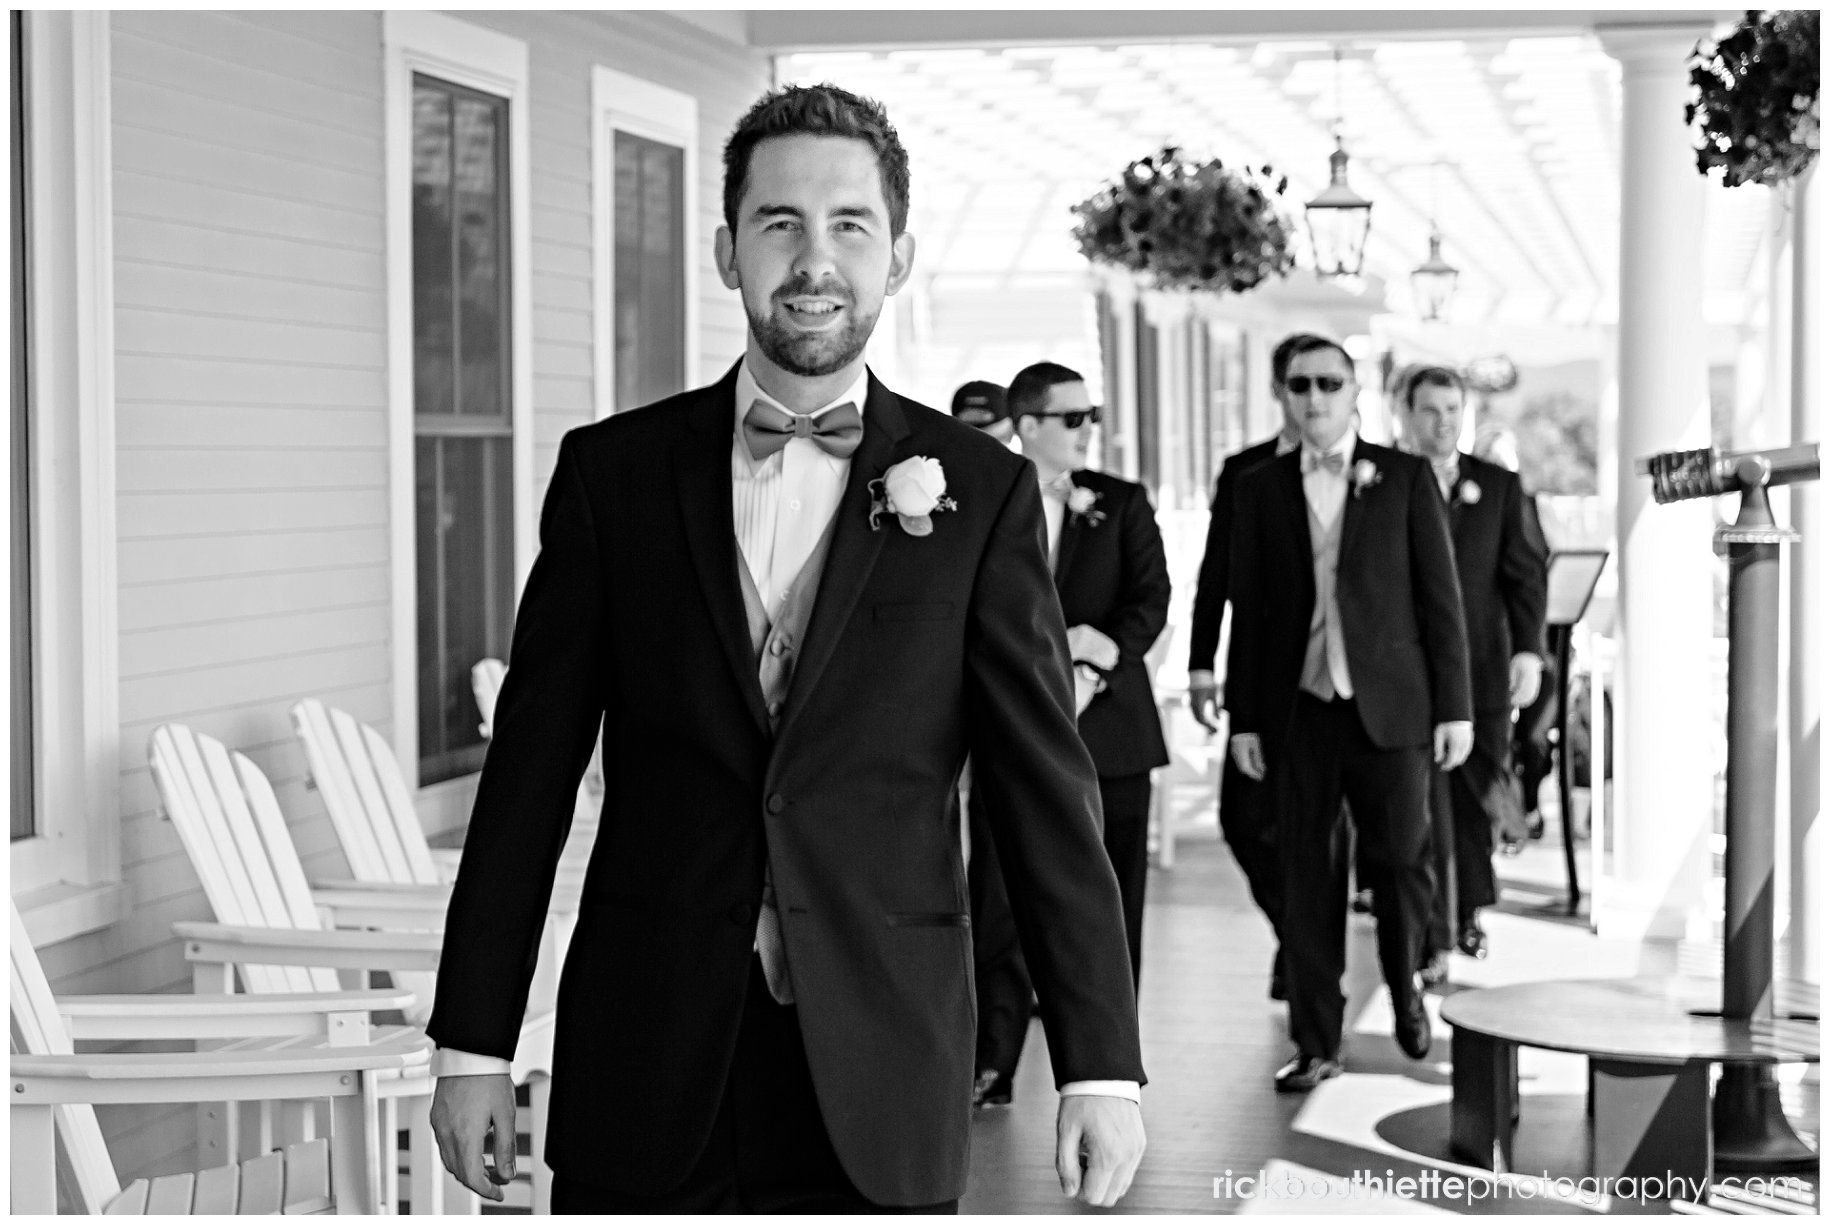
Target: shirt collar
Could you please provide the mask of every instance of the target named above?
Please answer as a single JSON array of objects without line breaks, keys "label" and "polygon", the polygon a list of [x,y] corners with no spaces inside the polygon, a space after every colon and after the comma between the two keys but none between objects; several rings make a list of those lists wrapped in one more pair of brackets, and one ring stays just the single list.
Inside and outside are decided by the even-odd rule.
[{"label": "shirt collar", "polygon": [[[750,369],[747,356],[739,364],[734,396],[735,428],[740,438],[743,418],[753,401],[760,399],[784,412],[792,411],[761,389]],[[865,411],[869,377],[869,371],[866,367],[851,386],[836,398],[817,409],[810,415],[817,416],[841,403],[850,402],[854,404],[862,417]]]}]

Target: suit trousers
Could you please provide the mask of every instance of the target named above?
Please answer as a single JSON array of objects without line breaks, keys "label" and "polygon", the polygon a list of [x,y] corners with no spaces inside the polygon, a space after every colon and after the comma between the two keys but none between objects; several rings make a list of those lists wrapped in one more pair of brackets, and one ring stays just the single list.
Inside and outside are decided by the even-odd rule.
[{"label": "suit trousers", "polygon": [[1278,850],[1277,827],[1268,783],[1250,778],[1241,772],[1228,751],[1223,762],[1220,787],[1219,820],[1222,835],[1247,882],[1252,898],[1277,934],[1279,930],[1282,907],[1282,869]]},{"label": "suit trousers", "polygon": [[[759,959],[752,957],[746,1004],[727,1081],[707,1145],[682,1185],[661,1196],[632,1196],[573,1177],[555,1175],[552,1193],[555,1214],[720,1213],[956,1213],[957,1201],[921,1206],[883,1207],[870,1202],[850,1183],[832,1147],[817,1101],[802,1042],[796,1007],[777,1004],[769,993]],[[605,1102],[604,1110],[627,1108],[620,1103]]]},{"label": "suit trousers", "polygon": [[1350,808],[1373,893],[1380,963],[1395,1004],[1401,1011],[1417,987],[1415,978],[1433,889],[1429,831],[1428,773],[1432,766],[1429,747],[1381,749],[1368,738],[1354,699],[1324,701],[1299,693],[1277,778],[1277,807],[1283,822],[1281,845],[1284,897],[1282,940],[1291,1036],[1302,1054],[1333,1059],[1340,1055],[1345,1001],[1340,984],[1345,968],[1346,908],[1345,857],[1333,853],[1343,798]]}]

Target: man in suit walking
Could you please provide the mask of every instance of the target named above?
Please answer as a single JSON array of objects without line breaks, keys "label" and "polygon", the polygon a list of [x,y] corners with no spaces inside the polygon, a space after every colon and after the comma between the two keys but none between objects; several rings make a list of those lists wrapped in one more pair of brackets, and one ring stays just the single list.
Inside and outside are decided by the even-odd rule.
[{"label": "man in suit walking", "polygon": [[[1240,476],[1267,461],[1297,449],[1301,439],[1300,425],[1283,384],[1291,352],[1314,336],[1300,331],[1284,338],[1273,349],[1270,362],[1271,390],[1285,417],[1280,433],[1225,458],[1215,484],[1204,554],[1198,575],[1190,622],[1189,697],[1193,717],[1210,732],[1216,731],[1220,689],[1214,670],[1228,598],[1228,575],[1235,494]],[[1245,775],[1228,753],[1222,764],[1219,804],[1220,831],[1246,879],[1253,898],[1277,936],[1281,909],[1281,876],[1274,816],[1263,784]],[[1286,997],[1280,955],[1273,957],[1269,995],[1279,1001]]]},{"label": "man in suit walking", "polygon": [[[865,370],[863,351],[886,296],[903,286],[912,267],[907,157],[881,106],[829,85],[771,92],[740,121],[725,149],[724,223],[715,242],[721,279],[741,294],[750,329],[744,358],[717,384],[569,432],[558,453],[448,920],[431,1033],[440,1050],[433,1124],[448,1168],[486,1196],[513,1170],[514,1102],[507,1074],[576,785],[602,718],[605,806],[560,987],[547,1143],[556,1212],[953,1210],[965,1181],[973,1068],[970,954],[954,792],[965,752],[987,746],[976,785],[993,798],[1013,908],[1028,949],[1062,1095],[1056,1161],[1064,1192],[1109,1205],[1126,1189],[1142,1151],[1139,1046],[1115,880],[1099,843],[1096,775],[1074,728],[1065,629],[1049,588],[1040,497],[1029,465],[972,429],[890,392]],[[495,1171],[482,1160],[493,1127]]]},{"label": "man in suit walking", "polygon": [[[1039,362],[1019,371],[1008,388],[1008,403],[1024,456],[1034,463],[1044,502],[1048,553],[1083,702],[1078,726],[1099,775],[1105,847],[1119,882],[1134,985],[1141,971],[1141,936],[1148,871],[1147,834],[1152,769],[1169,761],[1145,656],[1166,624],[1171,588],[1162,540],[1147,493],[1141,485],[1083,467],[1097,415],[1082,375],[1055,362]],[[974,799],[974,925],[985,945],[980,962],[979,1105],[1007,1102],[1029,1021],[1030,988],[1003,889],[993,829],[982,800]]]},{"label": "man in suit walking", "polygon": [[1338,344],[1321,338],[1294,347],[1284,381],[1304,433],[1300,448],[1239,478],[1229,586],[1234,612],[1225,703],[1232,721],[1231,751],[1245,775],[1274,780],[1284,887],[1283,948],[1295,1058],[1275,1075],[1279,1091],[1305,1091],[1341,1072],[1346,891],[1341,861],[1329,852],[1344,797],[1371,867],[1381,966],[1392,996],[1398,1045],[1413,1059],[1426,1055],[1432,1038],[1416,972],[1432,890],[1427,799],[1431,764],[1451,770],[1466,758],[1472,737],[1466,635],[1444,507],[1427,462],[1359,439],[1352,428],[1357,387],[1352,360]]},{"label": "man in suit walking", "polygon": [[1425,983],[1446,977],[1446,954],[1453,947],[1472,957],[1484,957],[1488,949],[1478,910],[1498,900],[1492,860],[1495,827],[1523,824],[1510,763],[1513,710],[1528,706],[1538,695],[1544,666],[1547,550],[1516,473],[1459,451],[1466,392],[1459,374],[1440,366],[1425,366],[1410,372],[1401,390],[1399,415],[1410,450],[1431,463],[1436,485],[1448,509],[1468,638],[1474,718],[1473,750],[1463,766],[1434,780],[1432,803],[1437,888],[1426,939]]}]

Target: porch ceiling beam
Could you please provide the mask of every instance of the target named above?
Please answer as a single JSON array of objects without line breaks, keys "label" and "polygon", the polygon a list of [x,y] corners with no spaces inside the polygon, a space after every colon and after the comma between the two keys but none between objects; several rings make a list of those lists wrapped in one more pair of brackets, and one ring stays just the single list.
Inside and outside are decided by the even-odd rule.
[{"label": "porch ceiling beam", "polygon": [[1250,43],[1259,41],[1370,38],[1484,38],[1589,32],[1597,26],[1707,24],[1738,18],[1740,10],[1067,10],[751,10],[746,14],[750,46],[773,53],[964,46],[1124,44],[1191,40]]}]

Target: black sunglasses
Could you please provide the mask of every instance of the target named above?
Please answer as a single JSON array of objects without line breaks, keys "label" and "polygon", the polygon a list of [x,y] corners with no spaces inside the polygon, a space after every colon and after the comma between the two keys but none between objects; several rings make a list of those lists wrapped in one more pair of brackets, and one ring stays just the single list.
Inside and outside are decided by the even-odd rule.
[{"label": "black sunglasses", "polygon": [[1025,414],[1041,418],[1059,418],[1066,429],[1073,430],[1078,429],[1084,423],[1089,421],[1094,424],[1099,424],[1101,417],[1101,409],[1097,405],[1085,410],[1078,410],[1062,412],[1047,412],[1041,411]]},{"label": "black sunglasses", "polygon": [[1343,376],[1333,375],[1295,375],[1286,379],[1285,386],[1291,393],[1299,395],[1308,393],[1312,385],[1323,393],[1334,393],[1339,391],[1345,386],[1346,380]]}]

